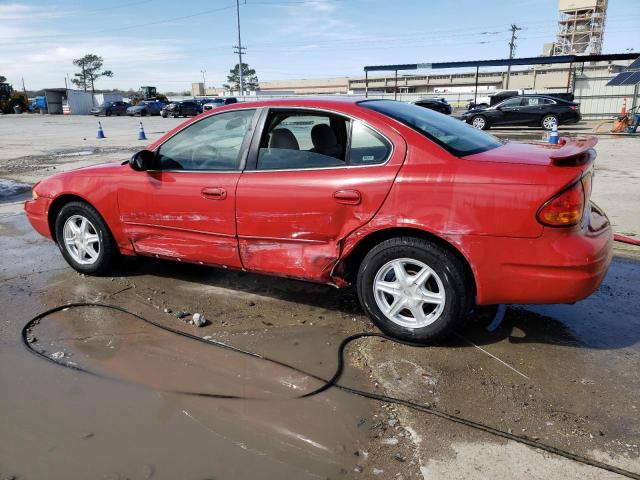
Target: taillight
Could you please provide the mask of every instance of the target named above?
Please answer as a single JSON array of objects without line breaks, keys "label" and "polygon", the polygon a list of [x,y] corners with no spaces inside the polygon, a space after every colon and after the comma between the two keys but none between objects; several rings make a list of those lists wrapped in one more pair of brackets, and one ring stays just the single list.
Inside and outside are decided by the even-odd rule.
[{"label": "taillight", "polygon": [[582,179],[573,184],[572,186],[548,200],[539,210],[537,214],[538,221],[544,225],[555,227],[572,226],[578,224],[582,218],[585,202],[585,192]]},{"label": "taillight", "polygon": [[570,105],[569,108],[573,110],[578,110],[579,108],[579,106],[575,105]]}]

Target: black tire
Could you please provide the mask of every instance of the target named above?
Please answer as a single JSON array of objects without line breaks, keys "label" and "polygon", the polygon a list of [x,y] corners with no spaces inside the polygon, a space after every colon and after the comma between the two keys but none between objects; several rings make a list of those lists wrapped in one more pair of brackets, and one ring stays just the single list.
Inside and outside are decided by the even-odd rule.
[{"label": "black tire", "polygon": [[[469,123],[475,128],[481,129],[482,130],[486,130],[490,128],[489,123],[487,119],[484,115],[475,115],[470,119]],[[484,122],[481,127],[480,122]],[[476,121],[476,124],[474,124],[474,121]],[[475,125],[477,124],[478,126]]]},{"label": "black tire", "polygon": [[147,114],[146,110],[141,110],[140,113],[141,118],[142,116],[146,116]]},{"label": "black tire", "polygon": [[[64,205],[58,213],[55,222],[56,240],[63,256],[69,265],[77,271],[86,274],[99,276],[105,274],[114,266],[119,255],[118,248],[108,227],[98,212],[93,207],[86,203],[79,201],[73,201]],[[98,236],[99,240],[99,252],[97,258],[94,263],[88,264],[82,264],[75,260],[65,244],[64,237],[64,231],[65,221],[74,216],[78,216],[85,217],[91,224]]]},{"label": "black tire", "polygon": [[560,123],[558,116],[554,114],[546,114],[541,118],[540,123],[540,125],[544,130],[551,131],[553,127],[552,127],[551,123],[554,122],[559,127]]},{"label": "black tire", "polygon": [[[431,343],[444,338],[452,332],[453,328],[461,324],[466,318],[470,309],[473,293],[473,285],[466,272],[462,261],[452,252],[432,242],[412,237],[399,237],[387,240],[379,244],[369,251],[360,265],[357,280],[358,297],[363,308],[372,321],[386,334],[395,338],[416,343]],[[431,324],[418,328],[410,328],[399,324],[385,315],[378,305],[374,291],[375,278],[394,259],[412,259],[425,264],[439,277],[444,291],[444,304],[439,315]]]},{"label": "black tire", "polygon": [[109,116],[113,115],[112,114],[111,110],[106,110],[105,112],[105,116],[109,117]]}]

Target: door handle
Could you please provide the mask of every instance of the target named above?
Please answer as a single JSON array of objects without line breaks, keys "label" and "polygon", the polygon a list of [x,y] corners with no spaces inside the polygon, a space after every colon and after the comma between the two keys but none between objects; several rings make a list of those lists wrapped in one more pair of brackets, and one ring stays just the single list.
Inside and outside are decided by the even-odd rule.
[{"label": "door handle", "polygon": [[339,190],[334,192],[333,196],[334,200],[338,203],[350,205],[358,205],[361,201],[361,195],[359,191],[355,190]]},{"label": "door handle", "polygon": [[207,199],[216,200],[223,200],[226,198],[227,194],[225,189],[220,187],[206,187],[201,190],[202,196]]}]

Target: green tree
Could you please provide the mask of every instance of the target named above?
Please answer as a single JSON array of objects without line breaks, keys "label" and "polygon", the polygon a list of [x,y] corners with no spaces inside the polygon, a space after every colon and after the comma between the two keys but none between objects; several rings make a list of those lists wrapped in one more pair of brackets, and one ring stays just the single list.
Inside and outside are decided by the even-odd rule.
[{"label": "green tree", "polygon": [[92,92],[94,92],[94,85],[97,80],[102,77],[113,77],[113,72],[109,70],[102,70],[103,65],[103,61],[102,57],[92,54],[88,54],[83,57],[73,60],[73,64],[82,70],[74,75],[75,78],[71,79],[71,82],[85,91],[90,87]]},{"label": "green tree", "polygon": [[[245,91],[256,91],[259,87],[259,82],[255,70],[250,68],[249,65],[243,62],[242,67],[243,85]],[[240,74],[239,64],[236,64],[230,71],[227,77],[227,83],[223,85],[226,89],[234,91],[239,91],[240,89],[239,72]]]},{"label": "green tree", "polygon": [[0,83],[2,83],[6,82],[6,77],[2,75],[0,75]]}]

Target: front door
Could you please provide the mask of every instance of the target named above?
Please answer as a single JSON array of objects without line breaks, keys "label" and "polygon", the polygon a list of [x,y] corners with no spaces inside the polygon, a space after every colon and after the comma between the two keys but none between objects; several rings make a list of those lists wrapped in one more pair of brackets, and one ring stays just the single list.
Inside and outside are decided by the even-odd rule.
[{"label": "front door", "polygon": [[238,236],[241,259],[245,269],[325,282],[340,253],[340,241],[353,231],[370,220],[382,204],[405,157],[406,147],[403,139],[389,128],[384,136],[362,122],[328,112],[298,109],[270,109],[266,118],[262,135],[254,136],[253,155],[238,184],[236,203]]},{"label": "front door", "polygon": [[524,123],[521,108],[522,99],[519,97],[513,97],[502,102],[499,106],[500,113],[495,121],[491,122],[495,125],[501,124],[506,125],[516,125]]},{"label": "front door", "polygon": [[159,146],[156,152],[155,170],[143,172],[130,171],[118,186],[118,201],[122,223],[135,251],[140,254],[207,264],[240,267],[235,226],[235,192],[243,162],[250,140],[255,109],[224,112],[203,118],[180,131]]}]

